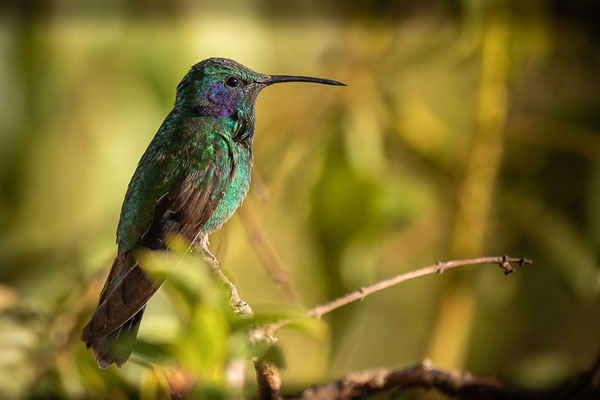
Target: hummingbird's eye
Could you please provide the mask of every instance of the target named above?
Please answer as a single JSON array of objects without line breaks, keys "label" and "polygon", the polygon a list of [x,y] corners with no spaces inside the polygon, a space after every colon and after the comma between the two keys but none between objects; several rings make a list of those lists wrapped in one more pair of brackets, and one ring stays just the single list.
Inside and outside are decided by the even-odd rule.
[{"label": "hummingbird's eye", "polygon": [[233,88],[239,86],[241,82],[241,80],[236,77],[232,76],[228,78],[227,79],[225,83],[226,83],[226,85]]}]

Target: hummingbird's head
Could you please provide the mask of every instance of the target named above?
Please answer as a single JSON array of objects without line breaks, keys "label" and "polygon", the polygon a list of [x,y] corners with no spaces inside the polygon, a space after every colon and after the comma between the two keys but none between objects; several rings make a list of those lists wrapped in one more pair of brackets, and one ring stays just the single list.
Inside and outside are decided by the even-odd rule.
[{"label": "hummingbird's head", "polygon": [[345,85],[342,83],[331,80],[299,76],[273,75],[267,75],[255,72],[231,59],[221,58],[211,58],[200,62],[192,67],[178,86],[175,105],[180,107],[187,108],[198,114],[225,117],[235,115],[240,112],[247,114],[253,114],[257,96],[260,91],[267,86],[275,83],[296,81],[303,82],[311,82],[334,85]]}]

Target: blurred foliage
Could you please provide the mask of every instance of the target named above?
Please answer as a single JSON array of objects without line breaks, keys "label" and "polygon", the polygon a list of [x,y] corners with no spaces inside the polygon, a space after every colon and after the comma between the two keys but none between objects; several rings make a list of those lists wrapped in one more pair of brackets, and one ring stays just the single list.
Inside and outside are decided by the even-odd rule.
[{"label": "blurred foliage", "polygon": [[288,392],[362,368],[414,364],[426,356],[442,367],[465,368],[479,374],[493,374],[528,387],[545,387],[587,366],[600,346],[600,96],[597,75],[600,70],[598,7],[594,1],[315,1],[81,1],[11,1],[0,7],[0,246],[0,398],[161,398],[173,387],[216,398],[240,395],[225,383],[241,374],[243,393],[252,398],[257,393],[248,355],[261,353],[245,344],[245,324],[231,317],[221,288],[215,285],[198,258],[161,254],[146,255],[147,265],[169,275],[169,282],[149,304],[134,357],[120,369],[99,370],[78,335],[93,308],[116,249],[113,237],[123,196],[137,161],[171,107],[177,83],[192,64],[211,56],[231,57],[260,72],[323,76],[349,83],[347,89],[285,84],[265,90],[258,99],[253,188],[247,201],[288,272],[301,300],[289,308],[268,275],[254,243],[237,215],[211,238],[211,247],[247,302],[257,311],[260,321],[289,315],[360,286],[442,259],[486,255],[528,256],[535,264],[505,279],[493,268],[479,267],[416,280],[385,291],[324,318],[330,334],[322,326],[300,321],[278,335],[284,390]]}]

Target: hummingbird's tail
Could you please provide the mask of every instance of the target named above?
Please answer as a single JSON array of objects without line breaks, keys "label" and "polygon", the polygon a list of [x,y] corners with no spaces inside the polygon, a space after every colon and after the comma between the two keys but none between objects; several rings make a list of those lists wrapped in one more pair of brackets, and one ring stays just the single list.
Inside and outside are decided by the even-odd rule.
[{"label": "hummingbird's tail", "polygon": [[91,347],[93,356],[100,368],[107,368],[115,362],[119,368],[130,357],[140,324],[145,309],[145,305],[138,313],[115,331],[109,334],[90,341],[85,343],[88,348]]},{"label": "hummingbird's tail", "polygon": [[81,338],[86,344],[87,348],[92,348],[93,356],[101,368],[107,368],[114,362],[120,367],[130,356],[144,311],[147,302],[162,284],[163,281],[152,280],[143,272],[138,263],[127,253],[117,255],[104,288],[101,294],[99,303],[90,320],[83,329]]}]

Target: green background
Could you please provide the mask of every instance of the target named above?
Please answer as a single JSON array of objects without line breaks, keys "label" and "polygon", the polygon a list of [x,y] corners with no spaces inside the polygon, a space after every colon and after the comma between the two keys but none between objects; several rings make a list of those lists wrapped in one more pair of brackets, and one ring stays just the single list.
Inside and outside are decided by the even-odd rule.
[{"label": "green background", "polygon": [[[266,89],[258,98],[253,185],[243,211],[211,237],[211,248],[254,311],[283,315],[324,302],[364,285],[441,260],[489,255],[527,256],[535,263],[506,278],[496,266],[472,266],[402,284],[328,315],[322,324],[303,324],[299,330],[284,329],[277,337],[286,364],[282,371],[283,391],[292,392],[366,367],[414,365],[427,356],[439,367],[463,369],[533,388],[549,387],[589,365],[600,346],[600,31],[596,19],[598,8],[593,1],[375,1],[371,2],[319,1],[64,1],[51,0],[4,4],[0,16],[0,396],[4,398],[161,398],[166,391],[163,371],[147,367],[154,350],[143,351],[121,369],[99,370],[77,335],[92,309],[116,251],[114,234],[124,193],[140,156],[173,104],[176,85],[192,64],[212,56],[228,57],[262,73],[320,76],[348,83],[345,88],[300,84],[279,85]],[[163,289],[149,304],[139,335],[147,343],[170,343],[169,365],[185,365],[197,390],[227,396],[223,367],[233,354],[246,354],[239,328],[223,317],[224,303],[205,294],[181,304],[182,291],[211,285],[201,279]],[[289,275],[293,290],[280,290],[270,279],[252,235],[247,232],[254,220]],[[245,394],[255,396],[254,371],[247,360]],[[181,267],[192,276],[204,267],[193,257]]]}]

